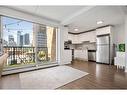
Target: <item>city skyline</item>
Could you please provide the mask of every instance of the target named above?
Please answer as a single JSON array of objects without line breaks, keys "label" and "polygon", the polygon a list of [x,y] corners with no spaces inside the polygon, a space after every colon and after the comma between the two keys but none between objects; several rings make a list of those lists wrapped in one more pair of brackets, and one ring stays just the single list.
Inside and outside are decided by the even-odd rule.
[{"label": "city skyline", "polygon": [[33,24],[29,22],[25,21],[23,21],[16,19],[6,17],[2,17],[3,31],[3,39],[8,42],[8,37],[9,35],[13,35],[14,37],[14,41],[15,41],[17,45],[18,41],[17,43],[17,31],[21,31],[21,33],[22,35],[29,34],[29,38],[30,44],[32,43],[33,35]]},{"label": "city skyline", "polygon": [[30,45],[30,42],[29,33],[24,33],[26,34],[22,35],[21,31],[17,31],[17,46]]}]

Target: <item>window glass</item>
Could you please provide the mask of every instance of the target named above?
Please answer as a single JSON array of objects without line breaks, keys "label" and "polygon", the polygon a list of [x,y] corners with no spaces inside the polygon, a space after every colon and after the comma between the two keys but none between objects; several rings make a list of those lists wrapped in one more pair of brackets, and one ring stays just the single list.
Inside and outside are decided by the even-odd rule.
[{"label": "window glass", "polygon": [[56,38],[57,28],[44,25],[37,24],[22,20],[6,17],[2,17],[2,30],[3,36],[2,34],[3,46],[3,52],[8,54],[7,63],[6,65],[5,63],[5,67],[11,67],[11,68],[19,66],[19,67],[23,65],[27,65],[42,64],[51,64],[52,62],[56,62]]}]

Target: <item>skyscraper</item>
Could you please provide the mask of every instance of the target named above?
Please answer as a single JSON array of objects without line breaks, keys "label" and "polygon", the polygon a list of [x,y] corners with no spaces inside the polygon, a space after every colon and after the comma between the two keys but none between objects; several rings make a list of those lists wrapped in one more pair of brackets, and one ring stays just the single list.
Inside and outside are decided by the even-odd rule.
[{"label": "skyscraper", "polygon": [[29,34],[27,33],[25,34],[24,35],[24,45],[29,45],[30,43]]},{"label": "skyscraper", "polygon": [[8,38],[9,46],[16,46],[16,42],[14,40],[14,36],[13,35],[9,35]]},{"label": "skyscraper", "polygon": [[8,38],[8,42],[13,41],[14,41],[14,36],[13,35],[9,35]]},{"label": "skyscraper", "polygon": [[23,35],[20,35],[20,41],[19,46],[23,46],[24,45],[23,42]]},{"label": "skyscraper", "polygon": [[20,41],[21,31],[17,31],[17,45],[20,46]]}]

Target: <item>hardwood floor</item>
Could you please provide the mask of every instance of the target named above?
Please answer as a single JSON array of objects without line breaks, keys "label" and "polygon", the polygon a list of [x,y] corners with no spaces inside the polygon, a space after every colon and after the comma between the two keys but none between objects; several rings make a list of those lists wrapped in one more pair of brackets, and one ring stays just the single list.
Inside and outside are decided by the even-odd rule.
[{"label": "hardwood floor", "polygon": [[127,89],[127,73],[126,73],[122,70],[117,70],[115,66],[106,65],[102,64],[96,64],[95,62],[91,62],[77,61],[73,61],[75,62],[71,65],[68,66],[70,66],[77,69],[90,73],[90,74],[82,78],[75,81],[64,86],[59,88],[60,89]]},{"label": "hardwood floor", "polygon": [[[57,89],[127,89],[127,73],[126,73],[122,70],[117,70],[115,66],[106,65],[102,64],[97,64],[94,62],[87,62],[76,60],[72,63],[74,64],[69,65],[67,65],[77,69],[84,71],[89,73],[89,74],[81,78],[70,83],[59,88]],[[0,88],[3,89],[20,89],[20,83],[19,74],[12,74],[14,75],[2,76],[0,83]]]}]

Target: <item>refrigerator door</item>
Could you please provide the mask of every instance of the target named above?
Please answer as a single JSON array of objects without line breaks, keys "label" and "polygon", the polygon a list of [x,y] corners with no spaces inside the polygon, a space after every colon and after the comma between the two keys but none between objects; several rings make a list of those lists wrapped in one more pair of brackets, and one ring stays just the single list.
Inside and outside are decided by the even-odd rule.
[{"label": "refrigerator door", "polygon": [[104,45],[109,44],[109,36],[99,36],[101,37],[97,37],[97,45],[104,44]]},{"label": "refrigerator door", "polygon": [[109,60],[110,56],[109,58],[109,45],[97,45],[97,50],[96,57],[97,55],[96,60],[96,62],[102,63],[106,63],[109,64],[110,63]]}]

